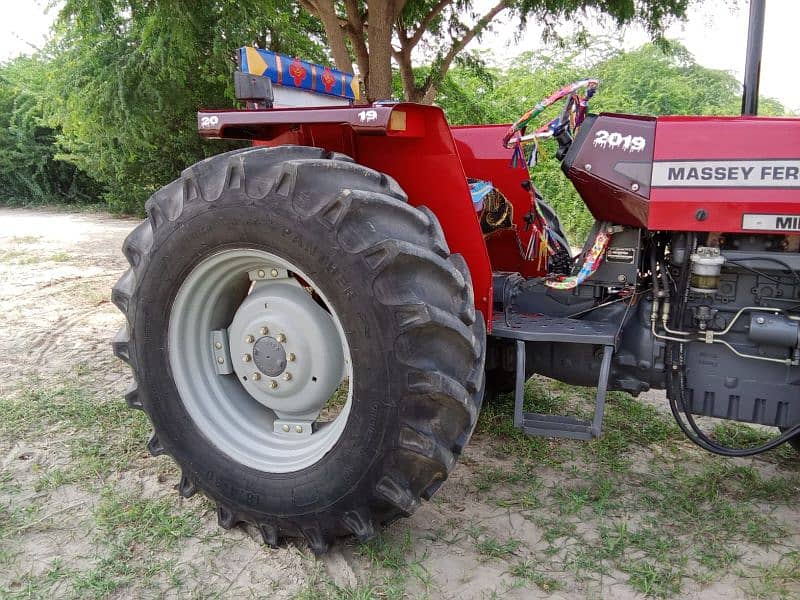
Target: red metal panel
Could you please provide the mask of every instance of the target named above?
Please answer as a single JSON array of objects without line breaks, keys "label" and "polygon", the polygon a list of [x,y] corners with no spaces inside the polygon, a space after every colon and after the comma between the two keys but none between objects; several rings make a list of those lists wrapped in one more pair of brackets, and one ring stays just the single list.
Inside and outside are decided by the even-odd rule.
[{"label": "red metal panel", "polygon": [[409,125],[421,118],[422,128],[417,125],[407,129],[409,136],[398,130],[385,136],[372,136],[360,135],[355,138],[355,159],[359,163],[390,175],[396,179],[409,196],[409,202],[415,206],[425,205],[436,214],[441,224],[451,251],[459,253],[465,258],[473,281],[476,308],[482,311],[490,327],[492,295],[492,269],[472,201],[464,170],[452,134],[441,109],[437,107],[409,104],[397,104],[393,109],[406,113],[406,121]]},{"label": "red metal panel", "polygon": [[[793,159],[800,159],[800,118],[746,117],[662,117],[657,120],[654,159],[656,165],[661,161],[695,161]],[[655,187],[651,189],[648,225],[649,229],[672,230],[738,232],[742,230],[742,218],[745,213],[792,215],[800,215],[800,189],[769,187],[738,187],[730,184],[726,187]]]},{"label": "red metal panel", "polygon": [[[569,161],[568,176],[596,220],[643,228],[647,222],[650,169],[652,161],[655,130],[655,118],[649,117],[609,114],[604,113],[592,121],[588,131],[581,131],[575,143],[580,144],[574,158]],[[643,143],[639,150],[634,150],[630,143],[634,138]],[[611,136],[616,136],[617,144],[607,143]],[[627,138],[629,145],[623,143]]]},{"label": "red metal panel", "polygon": [[526,229],[524,217],[531,209],[531,198],[529,192],[523,188],[523,183],[530,181],[527,165],[520,164],[515,168],[511,166],[512,150],[505,148],[502,142],[503,137],[510,125],[491,125],[475,126],[471,125],[451,128],[466,175],[471,178],[489,181],[513,204],[513,219],[514,229],[495,232],[486,238],[492,268],[497,271],[517,271],[528,277],[542,276],[546,274],[546,264],[540,264],[538,260],[527,261],[523,259],[522,249],[527,247],[533,232],[530,228]]}]

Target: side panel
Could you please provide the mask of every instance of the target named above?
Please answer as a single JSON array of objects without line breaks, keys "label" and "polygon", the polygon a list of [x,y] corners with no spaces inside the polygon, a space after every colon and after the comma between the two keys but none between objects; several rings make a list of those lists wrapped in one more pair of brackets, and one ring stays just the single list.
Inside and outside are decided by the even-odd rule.
[{"label": "side panel", "polygon": [[482,126],[463,126],[451,128],[452,133],[467,177],[489,181],[506,197],[513,206],[513,230],[506,229],[495,231],[485,237],[493,270],[520,272],[523,276],[532,277],[544,276],[547,265],[540,265],[538,260],[525,261],[520,248],[526,248],[533,233],[531,229],[526,227],[524,217],[531,209],[531,195],[522,185],[530,181],[528,170],[526,164],[519,164],[515,169],[511,163],[513,150],[503,147],[502,138],[508,129],[508,125],[484,125]]},{"label": "side panel", "polygon": [[626,115],[602,114],[596,117],[591,117],[584,123],[564,161],[562,167],[596,220],[637,227],[644,227],[648,217],[648,200],[655,131],[655,118]]},{"label": "side panel", "polygon": [[647,226],[651,229],[692,231],[749,232],[799,232],[797,220],[790,217],[800,215],[800,118],[736,117],[660,117],[657,122],[649,216]]},{"label": "side panel", "polygon": [[[483,312],[488,326],[491,319],[492,285],[492,268],[473,205],[465,173],[454,140],[442,111],[437,106],[396,105],[395,110],[406,112],[407,128],[405,132],[390,132],[382,136],[358,135],[354,138],[355,152],[354,157],[359,163],[390,175],[397,180],[409,196],[409,202],[415,206],[425,206],[435,213],[441,224],[451,251],[459,253],[465,258],[473,280],[476,308]],[[417,118],[421,121],[418,126],[411,125]]]}]

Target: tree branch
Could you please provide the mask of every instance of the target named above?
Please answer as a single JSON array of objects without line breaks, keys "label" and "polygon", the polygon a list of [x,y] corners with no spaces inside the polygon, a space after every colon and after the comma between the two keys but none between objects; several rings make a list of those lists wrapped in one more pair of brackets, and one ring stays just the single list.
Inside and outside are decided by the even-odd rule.
[{"label": "tree branch", "polygon": [[440,0],[421,21],[419,26],[417,29],[408,40],[409,44],[412,48],[416,46],[422,38],[430,25],[442,12],[448,5],[452,4],[454,0]]},{"label": "tree branch", "polygon": [[346,0],[345,4],[346,18],[346,32],[356,58],[356,62],[359,70],[359,74],[363,81],[366,89],[368,85],[369,69],[369,54],[365,40],[365,16],[360,13],[357,0]]},{"label": "tree branch", "polygon": [[438,87],[456,56],[480,33],[484,30],[495,17],[509,6],[510,0],[501,0],[481,17],[472,28],[468,30],[460,40],[454,40],[453,46],[437,64],[432,65],[424,83],[420,90],[422,93],[423,102],[428,103],[432,102],[434,98]]}]

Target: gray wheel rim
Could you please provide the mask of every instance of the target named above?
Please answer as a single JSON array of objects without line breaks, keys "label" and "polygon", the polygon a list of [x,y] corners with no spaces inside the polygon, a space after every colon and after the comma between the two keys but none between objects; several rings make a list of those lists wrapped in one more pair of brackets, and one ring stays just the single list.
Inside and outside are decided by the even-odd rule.
[{"label": "gray wheel rim", "polygon": [[[312,279],[294,264],[271,253],[254,249],[243,248],[222,251],[205,259],[192,270],[181,285],[170,312],[167,350],[172,376],[182,402],[197,428],[218,448],[237,462],[261,471],[279,473],[295,471],[311,466],[328,453],[342,435],[352,406],[353,375],[351,355],[343,327],[332,305]],[[214,345],[214,332],[229,331],[238,312],[255,292],[268,294],[270,283],[250,280],[253,272],[291,272],[301,279],[322,303],[333,325],[330,331],[334,333],[344,363],[340,377],[349,382],[346,400],[338,415],[330,422],[316,422],[310,435],[293,435],[276,432],[276,420],[284,416],[264,403],[282,407],[290,405],[282,388],[281,404],[273,402],[241,377],[243,371],[222,375],[217,373],[219,354]],[[298,314],[319,322],[319,303],[304,292],[307,300],[294,296],[295,302],[284,300],[283,306],[292,311],[295,322]],[[237,356],[232,352],[227,358],[237,368]],[[301,328],[295,330],[290,339],[303,335]],[[240,340],[230,341],[230,347],[239,348]],[[318,339],[311,339],[304,347],[320,343]],[[315,364],[320,365],[319,355]]]}]

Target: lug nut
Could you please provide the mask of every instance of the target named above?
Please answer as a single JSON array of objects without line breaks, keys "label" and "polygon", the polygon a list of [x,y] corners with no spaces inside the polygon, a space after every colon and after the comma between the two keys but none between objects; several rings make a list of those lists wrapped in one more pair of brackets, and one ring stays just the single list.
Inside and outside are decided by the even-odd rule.
[{"label": "lug nut", "polygon": [[215,346],[216,349],[221,349],[222,347],[222,343],[220,342],[215,342],[214,346]]},{"label": "lug nut", "polygon": [[291,362],[294,362],[296,359],[296,357],[294,353],[289,353],[287,356],[287,360]]},{"label": "lug nut", "polygon": [[223,364],[224,362],[224,358],[220,356],[220,357],[217,358],[217,363],[219,364]]},{"label": "lug nut", "polygon": [[287,432],[291,431],[289,425],[285,424],[282,427],[282,431]]},{"label": "lug nut", "polygon": [[268,334],[269,332],[268,328],[265,326],[263,327],[261,327],[260,332],[262,336],[264,336]]},{"label": "lug nut", "polygon": [[276,337],[276,340],[280,343],[285,343],[286,341],[286,337],[283,333],[279,333]]},{"label": "lug nut", "polygon": [[283,379],[286,381],[290,381],[292,378],[292,374],[288,372],[286,372],[285,374],[284,372]]},{"label": "lug nut", "polygon": [[250,362],[252,358],[250,354],[244,354],[242,358],[244,362]]},{"label": "lug nut", "polygon": [[258,270],[257,272],[257,276],[260,278],[265,278],[266,276],[266,272],[263,270]]},{"label": "lug nut", "polygon": [[246,343],[251,344],[254,342],[254,336],[250,335],[247,335],[245,339]]},{"label": "lug nut", "polygon": [[302,433],[303,431],[303,427],[298,425],[298,426],[295,427],[295,431],[298,433]]},{"label": "lug nut", "polygon": [[271,380],[269,383],[269,387],[273,389],[277,388],[278,386],[278,382],[274,380]]},{"label": "lug nut", "polygon": [[273,268],[270,273],[271,277],[275,278],[278,277],[279,273],[277,269]]},{"label": "lug nut", "polygon": [[256,372],[252,374],[252,379],[256,381],[260,380],[261,378],[261,374],[258,372]]}]

